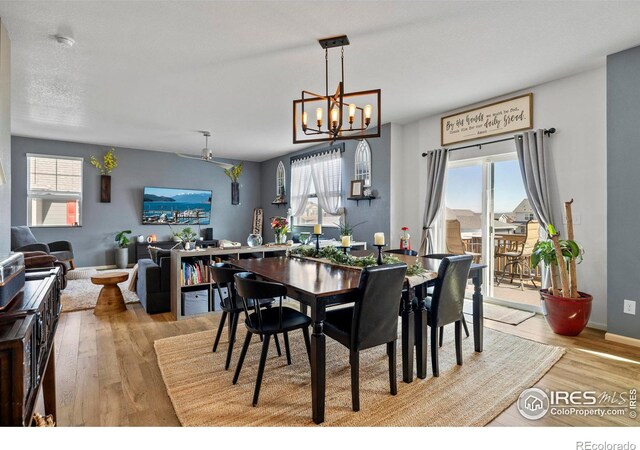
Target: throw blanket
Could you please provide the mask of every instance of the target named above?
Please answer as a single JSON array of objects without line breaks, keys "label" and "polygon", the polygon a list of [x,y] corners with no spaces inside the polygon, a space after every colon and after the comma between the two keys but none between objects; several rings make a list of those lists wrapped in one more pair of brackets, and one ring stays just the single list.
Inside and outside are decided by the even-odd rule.
[{"label": "throw blanket", "polygon": [[137,280],[137,276],[138,264],[136,263],[133,268],[130,279],[130,284],[129,282],[128,290],[132,292],[136,292]]}]

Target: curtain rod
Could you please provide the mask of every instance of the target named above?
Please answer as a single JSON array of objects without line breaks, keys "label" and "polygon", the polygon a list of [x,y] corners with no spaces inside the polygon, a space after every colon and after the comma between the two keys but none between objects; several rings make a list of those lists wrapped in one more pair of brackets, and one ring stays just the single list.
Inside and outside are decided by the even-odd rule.
[{"label": "curtain rod", "polygon": [[[483,145],[487,145],[502,142],[513,140],[515,139],[515,136],[506,138],[485,142],[458,147],[454,148],[450,148],[449,151],[453,151],[470,148],[477,147],[481,149]],[[544,134],[549,136],[557,131],[555,128],[544,129]],[[421,153],[423,157],[427,156],[428,152]]]},{"label": "curtain rod", "polygon": [[339,144],[331,145],[331,146],[316,150],[297,155],[290,157],[290,163],[293,163],[295,161],[315,156],[337,150],[341,153],[345,153],[345,146],[344,142]]}]

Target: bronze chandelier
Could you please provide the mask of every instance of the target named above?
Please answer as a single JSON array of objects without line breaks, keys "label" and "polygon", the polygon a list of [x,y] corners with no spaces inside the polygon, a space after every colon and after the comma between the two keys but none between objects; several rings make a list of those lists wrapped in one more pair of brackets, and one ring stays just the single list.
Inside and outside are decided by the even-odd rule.
[{"label": "bronze chandelier", "polygon": [[[358,140],[380,136],[381,116],[381,89],[352,92],[344,92],[344,46],[349,45],[349,41],[347,35],[343,35],[319,40],[321,47],[325,49],[325,94],[321,95],[305,90],[301,94],[301,98],[293,101],[293,143],[332,142],[339,140]],[[341,79],[334,94],[329,95],[329,66],[328,49],[341,46]],[[315,125],[309,124],[309,114],[311,110],[315,115]],[[372,125],[372,117],[377,118]],[[325,107],[327,120],[325,121]]]}]

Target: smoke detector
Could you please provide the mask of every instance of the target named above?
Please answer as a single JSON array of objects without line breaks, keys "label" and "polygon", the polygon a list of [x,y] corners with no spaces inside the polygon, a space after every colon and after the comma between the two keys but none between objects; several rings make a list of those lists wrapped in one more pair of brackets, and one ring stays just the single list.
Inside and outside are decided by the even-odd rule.
[{"label": "smoke detector", "polygon": [[57,34],[57,35],[54,36],[57,42],[62,45],[70,48],[74,46],[75,42],[75,40],[74,39],[70,37]]}]

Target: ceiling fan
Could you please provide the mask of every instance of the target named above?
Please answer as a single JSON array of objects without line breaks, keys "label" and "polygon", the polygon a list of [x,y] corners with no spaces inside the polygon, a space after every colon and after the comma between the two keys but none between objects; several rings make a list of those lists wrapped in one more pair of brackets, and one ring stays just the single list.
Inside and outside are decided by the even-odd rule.
[{"label": "ceiling fan", "polygon": [[233,164],[226,163],[219,161],[213,160],[213,154],[212,150],[208,147],[208,139],[212,134],[208,131],[202,131],[202,133],[205,138],[205,147],[202,149],[200,157],[192,155],[180,153],[177,153],[177,155],[184,158],[195,159],[214,164],[215,165],[221,168],[229,170],[233,167]]}]

